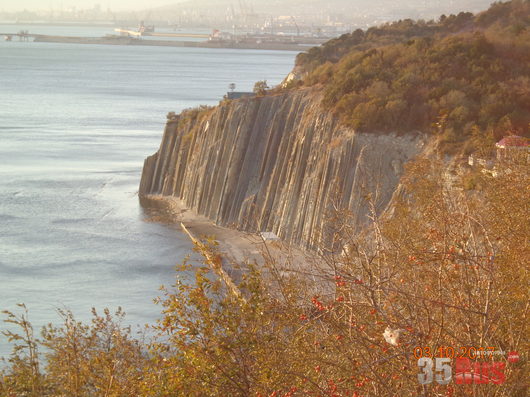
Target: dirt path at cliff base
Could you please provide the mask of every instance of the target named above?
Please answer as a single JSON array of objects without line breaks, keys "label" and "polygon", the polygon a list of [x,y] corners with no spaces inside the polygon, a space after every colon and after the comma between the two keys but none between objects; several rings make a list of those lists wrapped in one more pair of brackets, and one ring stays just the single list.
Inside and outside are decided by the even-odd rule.
[{"label": "dirt path at cliff base", "polygon": [[290,247],[278,240],[270,241],[264,240],[261,236],[215,225],[212,221],[205,217],[197,214],[185,206],[182,201],[177,198],[169,196],[151,195],[140,198],[150,221],[166,223],[178,225],[179,232],[185,233],[180,230],[180,223],[182,223],[194,237],[203,240],[210,239],[218,242],[218,250],[223,260],[223,268],[237,284],[241,276],[239,269],[242,264],[249,263],[255,263],[261,267],[264,266],[267,258],[269,263],[274,262],[276,268],[280,273],[296,271],[309,276],[315,274],[314,270],[319,259],[314,255],[296,248]]}]

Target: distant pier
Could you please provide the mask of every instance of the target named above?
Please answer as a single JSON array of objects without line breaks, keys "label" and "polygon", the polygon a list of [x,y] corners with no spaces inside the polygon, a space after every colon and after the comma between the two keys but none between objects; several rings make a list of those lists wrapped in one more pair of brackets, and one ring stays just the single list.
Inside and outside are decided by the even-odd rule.
[{"label": "distant pier", "polygon": [[145,36],[148,37],[155,37],[178,38],[195,38],[210,39],[210,34],[186,33],[171,33],[169,32],[165,33],[145,32],[126,29],[116,28],[114,31],[123,35],[127,35],[135,37]]},{"label": "distant pier", "polygon": [[16,37],[21,41],[30,41],[30,39],[34,38],[36,35],[31,34],[27,31],[22,30],[17,33],[0,33],[0,36],[4,36],[5,41],[12,41],[13,38]]}]

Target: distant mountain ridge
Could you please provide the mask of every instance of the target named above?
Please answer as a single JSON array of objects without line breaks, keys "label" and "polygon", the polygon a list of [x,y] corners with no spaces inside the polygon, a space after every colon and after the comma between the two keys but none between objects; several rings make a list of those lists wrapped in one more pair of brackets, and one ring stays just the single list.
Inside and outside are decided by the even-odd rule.
[{"label": "distant mountain ridge", "polygon": [[431,18],[436,17],[443,13],[457,13],[461,11],[478,12],[487,9],[492,0],[431,1],[419,0],[413,0],[397,2],[390,0],[285,0],[255,1],[249,0],[240,1],[236,0],[198,0],[196,1],[186,1],[152,9],[152,13],[175,13],[187,10],[200,11],[206,14],[216,14],[225,13],[229,15],[233,12],[237,14],[257,14],[273,16],[283,15],[288,16],[297,16],[311,14],[320,14],[341,15],[346,19],[366,15],[385,15],[396,18],[408,17],[415,18]]}]

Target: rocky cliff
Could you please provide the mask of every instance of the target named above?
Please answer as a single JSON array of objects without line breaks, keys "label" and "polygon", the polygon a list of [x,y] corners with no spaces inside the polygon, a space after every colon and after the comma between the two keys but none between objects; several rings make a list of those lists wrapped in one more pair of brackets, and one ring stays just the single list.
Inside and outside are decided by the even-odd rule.
[{"label": "rocky cliff", "polygon": [[192,210],[211,219],[218,225],[250,231],[272,231],[286,241],[305,247],[315,246],[326,238],[325,232],[330,213],[334,209],[345,208],[351,210],[358,228],[367,221],[367,193],[374,199],[377,211],[384,211],[397,187],[405,163],[421,150],[422,142],[419,135],[359,134],[340,126],[332,115],[321,110],[319,92],[308,90],[300,90],[290,93],[222,102],[218,107],[199,111],[188,111],[168,120],[159,151],[146,159],[140,186],[140,196],[161,195],[179,197]]}]

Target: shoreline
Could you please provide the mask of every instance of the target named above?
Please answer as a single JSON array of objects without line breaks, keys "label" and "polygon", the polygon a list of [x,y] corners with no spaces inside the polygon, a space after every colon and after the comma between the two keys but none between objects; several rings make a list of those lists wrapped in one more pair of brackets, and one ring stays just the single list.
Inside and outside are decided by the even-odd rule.
[{"label": "shoreline", "polygon": [[[175,40],[145,40],[126,37],[115,36],[105,37],[86,37],[64,36],[33,34],[28,34],[27,37],[33,37],[33,42],[48,43],[89,44],[112,45],[147,46],[180,47],[199,48],[222,49],[237,49],[260,50],[287,51],[295,51],[300,52],[305,51],[314,46],[318,46],[320,44],[309,45],[305,45],[294,43],[275,43],[271,42],[259,43],[231,42],[225,41],[206,41],[202,42]],[[2,32],[0,35],[7,35]],[[19,35],[11,33],[14,36]]]},{"label": "shoreline", "polygon": [[190,233],[197,238],[203,240],[207,238],[212,238],[219,243],[219,252],[226,260],[230,259],[234,262],[238,263],[247,260],[259,260],[261,257],[260,245],[264,242],[256,235],[222,227],[215,225],[212,221],[205,217],[194,212],[186,207],[182,201],[175,197],[158,195],[148,195],[140,198],[142,206],[148,210],[162,210],[161,216],[171,224],[178,225],[183,224]]},{"label": "shoreline", "polygon": [[[152,221],[158,222],[161,220],[158,216],[173,225],[179,225],[179,232],[186,234],[188,238],[201,240],[210,239],[218,242],[217,251],[221,258],[221,268],[231,279],[237,285],[241,277],[240,264],[255,263],[264,271],[266,262],[273,262],[276,271],[282,273],[297,272],[311,275],[314,265],[320,261],[315,254],[287,245],[280,240],[265,240],[260,236],[256,234],[218,226],[214,222],[186,207],[180,199],[171,196],[153,195],[140,196],[141,205],[148,212],[153,211],[155,216]],[[161,210],[161,214],[156,211]]]}]

